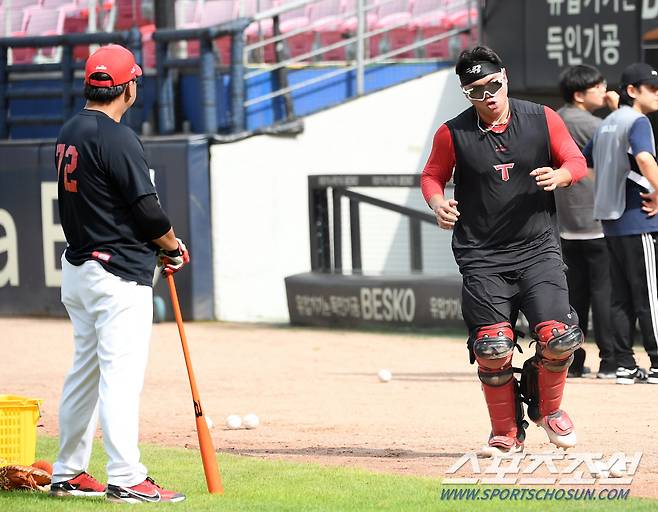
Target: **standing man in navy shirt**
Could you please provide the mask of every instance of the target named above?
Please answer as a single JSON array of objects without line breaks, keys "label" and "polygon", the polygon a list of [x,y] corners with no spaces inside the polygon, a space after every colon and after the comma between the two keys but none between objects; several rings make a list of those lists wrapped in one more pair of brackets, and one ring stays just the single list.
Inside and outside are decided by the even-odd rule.
[{"label": "standing man in navy shirt", "polygon": [[[610,255],[610,273],[612,289],[611,316],[615,340],[616,376],[618,384],[632,384],[638,380],[658,384],[658,292],[656,254],[656,244],[658,240],[658,203],[657,199],[658,173],[654,136],[647,114],[658,110],[658,72],[646,63],[635,63],[625,68],[620,81],[620,108],[605,119],[584,151],[588,164],[596,169],[594,217],[601,220]],[[651,367],[648,373],[637,365],[632,351],[636,321],[639,321],[643,344],[650,358]]]},{"label": "standing man in navy shirt", "polygon": [[[462,91],[472,106],[440,127],[435,135],[431,153],[422,174],[422,191],[441,228],[453,229],[452,246],[455,259],[463,276],[462,311],[468,330],[471,362],[477,361],[478,371],[491,422],[491,435],[481,454],[491,456],[522,451],[526,425],[522,402],[527,402],[529,418],[545,430],[551,442],[565,448],[576,446],[575,428],[567,413],[560,409],[568,368],[584,338],[577,317],[570,307],[566,279],[557,230],[553,192],[558,187],[566,187],[586,174],[585,161],[559,116],[548,107],[507,97],[507,73],[499,56],[487,46],[463,51],[456,65]],[[515,377],[512,358],[516,342],[515,324],[520,310],[527,317],[536,345],[536,354],[524,363],[520,386]],[[455,184],[455,197],[451,200],[444,195],[445,185],[452,176]]]},{"label": "standing man in navy shirt", "polygon": [[[74,361],[64,383],[59,410],[60,432],[59,452],[53,468],[52,495],[82,497],[106,495],[109,500],[129,503],[185,500],[185,495],[159,487],[147,474],[147,470],[141,463],[138,445],[139,403],[148,355],[152,321],[152,280],[157,256],[165,274],[177,272],[190,260],[185,246],[175,235],[168,218],[160,207],[140,140],[130,128],[120,123],[122,116],[135,103],[138,78],[142,73],[131,52],[120,45],[107,45],[94,52],[86,61],[84,93],[87,101],[84,109],[62,126],[55,149],[60,219],[68,243],[62,258],[62,301],[72,322],[75,345]],[[107,455],[107,488],[86,472],[99,416]]]}]

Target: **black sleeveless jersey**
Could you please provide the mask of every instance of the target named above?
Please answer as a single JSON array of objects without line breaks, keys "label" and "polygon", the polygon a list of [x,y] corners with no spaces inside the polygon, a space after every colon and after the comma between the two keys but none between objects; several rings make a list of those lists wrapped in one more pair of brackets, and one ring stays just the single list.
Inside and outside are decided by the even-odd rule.
[{"label": "black sleeveless jersey", "polygon": [[493,273],[520,269],[544,257],[561,257],[557,235],[554,196],[538,187],[534,177],[528,173],[539,167],[552,167],[549,132],[544,107],[534,103],[510,98],[511,120],[503,133],[481,130],[475,109],[471,107],[446,123],[450,131],[455,151],[455,198],[458,202],[459,219],[454,228],[452,243],[455,259],[462,273],[486,272]]},{"label": "black sleeveless jersey", "polygon": [[89,260],[96,260],[109,272],[127,280],[151,286],[156,262],[156,248],[138,227],[131,211],[131,206],[142,196],[157,193],[150,178],[142,144],[136,134],[128,127],[118,123],[100,111],[83,110],[62,126],[56,145],[55,160],[58,176],[58,202],[61,222],[67,242],[65,256],[72,265],[80,265]]}]

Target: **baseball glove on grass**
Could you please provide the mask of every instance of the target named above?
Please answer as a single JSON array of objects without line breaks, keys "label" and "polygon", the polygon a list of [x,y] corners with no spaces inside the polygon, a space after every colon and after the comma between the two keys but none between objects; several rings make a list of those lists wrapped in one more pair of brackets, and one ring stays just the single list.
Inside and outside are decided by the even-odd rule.
[{"label": "baseball glove on grass", "polygon": [[35,490],[47,492],[51,483],[51,476],[47,471],[32,466],[12,465],[0,467],[0,489],[7,490],[26,489]]}]

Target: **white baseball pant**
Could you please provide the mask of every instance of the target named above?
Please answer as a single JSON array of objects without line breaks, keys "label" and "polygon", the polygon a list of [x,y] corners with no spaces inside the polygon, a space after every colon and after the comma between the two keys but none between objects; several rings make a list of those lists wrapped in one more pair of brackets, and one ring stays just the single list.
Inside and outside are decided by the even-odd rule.
[{"label": "white baseball pant", "polygon": [[108,484],[121,486],[133,486],[144,480],[147,474],[147,468],[140,463],[140,454],[138,446],[139,404],[148,354],[152,323],[152,288],[128,281],[108,272],[97,261],[88,261],[79,266],[72,265],[62,255],[62,279],[61,296],[73,325],[75,348],[73,364],[65,380],[59,410],[60,432],[60,447],[58,457],[53,467],[53,483],[67,480],[87,469],[92,451],[92,443],[99,415],[107,459]]}]

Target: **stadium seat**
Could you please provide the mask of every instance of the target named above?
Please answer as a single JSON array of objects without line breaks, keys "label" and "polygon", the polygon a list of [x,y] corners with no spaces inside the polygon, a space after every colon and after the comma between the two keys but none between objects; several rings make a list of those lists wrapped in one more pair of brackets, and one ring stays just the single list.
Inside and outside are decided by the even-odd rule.
[{"label": "stadium seat", "polygon": [[[176,5],[176,27],[182,29],[216,25],[233,19],[236,14],[235,4],[234,0],[211,0],[203,2],[195,0],[177,0]],[[230,37],[220,37],[215,40],[215,46],[220,62],[225,63],[230,63]],[[199,40],[189,40],[180,43],[181,56],[198,57],[200,53]]]},{"label": "stadium seat", "polygon": [[[314,48],[324,47],[341,41],[344,37],[344,33],[342,28],[343,22],[342,15],[344,11],[344,5],[342,0],[324,0],[311,5],[309,11],[309,25],[314,33]],[[345,60],[345,46],[324,52],[324,53],[315,60]]]},{"label": "stadium seat", "polygon": [[74,9],[77,8],[78,4],[76,1],[70,0],[42,0],[41,7],[48,9],[53,9],[62,7],[66,7]]},{"label": "stadium seat", "polygon": [[155,68],[156,64],[156,57],[155,42],[152,36],[156,29],[155,24],[144,24],[139,29],[141,34],[142,44],[142,66],[145,68]]},{"label": "stadium seat", "polygon": [[[415,41],[415,31],[409,24],[412,14],[413,1],[399,0],[379,0],[377,11],[377,19],[374,29],[388,29],[385,33],[373,36],[371,40],[370,49],[371,56],[383,54],[395,49],[410,45]],[[397,54],[394,58],[414,58],[414,51],[408,51],[401,54]]]},{"label": "stadium seat", "polygon": [[[229,21],[235,17],[235,5],[233,0],[211,0],[203,3],[200,9],[200,20],[202,26],[209,26],[218,24]],[[231,38],[227,36],[215,39],[215,47],[221,63],[226,64],[230,63]],[[193,42],[189,40],[188,44]]]},{"label": "stadium seat", "polygon": [[5,34],[7,27],[5,26],[6,20],[6,6],[3,4],[0,8],[1,23],[0,28],[2,34],[7,36],[18,35],[25,30],[26,15],[25,10],[29,8],[37,6],[40,4],[40,0],[12,0],[11,7],[9,27],[9,33]]},{"label": "stadium seat", "polygon": [[[24,29],[20,34],[25,36],[56,35],[63,33],[65,19],[67,10],[63,8],[47,9],[39,6],[25,8],[23,25]],[[51,47],[49,48],[42,48],[38,51],[32,48],[16,48],[12,49],[13,59],[13,63],[24,63],[31,62],[35,60],[46,59],[51,60],[59,58],[58,48]]]},{"label": "stadium seat", "polygon": [[126,30],[135,25],[139,26],[155,23],[151,16],[147,16],[144,7],[145,2],[133,0],[116,0],[115,5],[116,11],[115,30]]},{"label": "stadium seat", "polygon": [[[310,52],[313,44],[313,35],[310,30],[309,7],[303,7],[282,13],[279,17],[279,27],[282,34],[287,34],[304,29],[308,29],[300,34],[288,37],[284,41],[285,53],[287,53],[287,57],[295,57],[302,54]],[[278,5],[282,6],[291,1],[281,0]]]},{"label": "stadium seat", "polygon": [[184,28],[196,27],[200,26],[200,0],[176,0],[175,5],[175,27],[179,29]]},{"label": "stadium seat", "polygon": [[467,27],[469,22],[469,18],[474,25],[477,21],[478,17],[478,12],[476,8],[471,8],[469,13],[469,9],[464,8],[453,11],[455,12],[448,14],[448,19],[450,23],[453,27],[459,28],[463,28]]},{"label": "stadium seat", "polygon": [[[355,35],[357,31],[358,20],[357,11],[357,0],[345,0],[345,13],[346,17],[343,22],[342,27],[343,32],[347,34],[350,37]],[[369,32],[373,30],[377,21],[376,7],[366,11],[365,20],[365,30]],[[354,59],[356,52],[356,45],[352,44],[346,48],[346,59]],[[374,6],[374,0],[364,0],[364,5],[366,8]],[[371,40],[366,40],[366,47],[371,44]],[[366,54],[368,53],[366,49]]]},{"label": "stadium seat", "polygon": [[[357,29],[358,18],[357,15],[357,0],[345,0],[344,9],[345,9],[346,17],[342,25],[342,29],[348,32],[355,33]],[[366,30],[372,30],[377,22],[377,17],[376,8],[372,8],[366,12]],[[374,5],[375,0],[364,0],[364,6],[368,8]]]},{"label": "stadium seat", "polygon": [[[249,25],[245,31],[247,44],[254,44],[260,40],[272,37],[273,31],[273,24],[272,19],[264,19],[259,22],[255,22]],[[273,0],[236,0],[236,11],[238,16],[253,17],[257,12],[258,7],[261,12],[272,8],[275,4]],[[264,62],[274,62],[275,58],[275,52],[274,45],[270,44],[258,49],[258,53],[262,53]]]},{"label": "stadium seat", "polygon": [[[416,0],[412,10],[412,19],[410,23],[420,38],[425,39],[438,35],[445,32],[453,27],[446,10],[446,5],[451,2],[443,0],[439,2],[435,0]],[[449,56],[449,43],[448,39],[444,39],[429,43],[419,49],[419,55],[428,58],[437,58],[444,59]]]},{"label": "stadium seat", "polygon": [[6,29],[6,11],[3,7],[0,11],[0,29],[5,36],[17,35],[23,31],[24,14],[22,10],[16,10],[12,9],[9,14],[10,19],[9,26],[9,33],[5,34],[4,33]]}]

